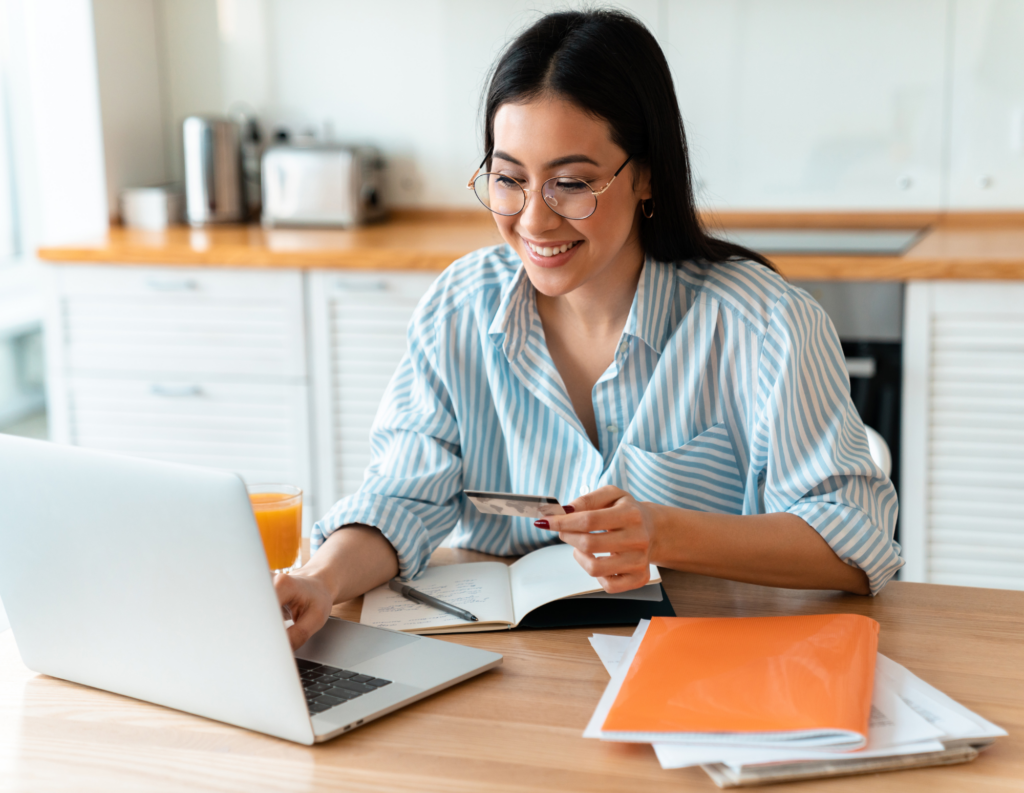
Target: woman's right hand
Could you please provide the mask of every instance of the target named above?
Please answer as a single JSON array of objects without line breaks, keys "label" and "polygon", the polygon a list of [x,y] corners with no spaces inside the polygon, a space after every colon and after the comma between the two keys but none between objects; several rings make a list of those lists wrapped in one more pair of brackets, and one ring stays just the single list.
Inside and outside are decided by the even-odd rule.
[{"label": "woman's right hand", "polygon": [[305,575],[300,571],[294,574],[280,573],[276,575],[273,582],[280,604],[290,610],[294,624],[287,630],[292,649],[296,650],[301,646],[326,623],[333,606],[332,592],[316,577]]},{"label": "woman's right hand", "polygon": [[350,524],[332,533],[301,569],[292,574],[278,574],[273,581],[280,604],[291,612],[294,623],[287,631],[293,650],[301,646],[326,624],[334,604],[348,601],[395,577],[399,571],[398,557],[393,547],[377,528],[355,524]]}]

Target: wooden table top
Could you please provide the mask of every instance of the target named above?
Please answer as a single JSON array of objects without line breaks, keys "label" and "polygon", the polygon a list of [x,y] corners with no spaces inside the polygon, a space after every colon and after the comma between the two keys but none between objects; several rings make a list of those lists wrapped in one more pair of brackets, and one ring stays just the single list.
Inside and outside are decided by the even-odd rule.
[{"label": "wooden table top", "polygon": [[[382,270],[439,271],[468,252],[501,242],[490,214],[484,211],[399,211],[387,222],[350,230],[263,229],[257,225],[212,227],[198,230],[180,226],[156,233],[113,226],[106,236],[88,243],[41,248],[39,258],[52,262],[79,263],[184,265],[257,268],[266,267]],[[712,227],[867,228],[928,228],[922,239],[903,256],[791,255],[771,257],[782,273],[791,279],[806,280],[902,281],[914,279],[1024,279],[1024,213],[763,213],[718,213],[707,218]]]},{"label": "wooden table top", "polygon": [[[609,678],[587,641],[592,629],[524,630],[439,637],[504,654],[504,665],[320,746],[302,746],[30,672],[22,664],[10,631],[0,635],[0,791],[214,791],[252,793],[263,791],[527,792],[716,791],[701,769],[661,770],[650,746],[583,740],[581,734]],[[892,581],[876,599],[828,592],[779,590],[666,571],[664,583],[679,616],[755,616],[842,612],[868,615],[882,623],[879,650],[1009,732],[971,764],[774,786],[772,791],[846,791],[951,793],[1024,790],[1024,593]],[[442,549],[434,557],[438,563],[487,557]],[[335,614],[355,618],[360,605],[355,601],[335,607]],[[632,629],[617,627],[596,631],[628,635]]]}]

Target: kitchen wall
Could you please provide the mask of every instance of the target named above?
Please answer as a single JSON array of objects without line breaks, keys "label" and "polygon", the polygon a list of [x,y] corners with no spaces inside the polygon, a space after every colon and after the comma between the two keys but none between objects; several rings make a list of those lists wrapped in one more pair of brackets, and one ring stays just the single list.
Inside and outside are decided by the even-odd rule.
[{"label": "kitchen wall", "polygon": [[[873,209],[1024,208],[1024,8],[1021,0],[632,0],[616,4],[638,15],[657,36],[670,62],[691,144],[701,201],[719,208],[832,208]],[[539,15],[566,3],[462,0],[94,0],[98,42],[116,25],[123,36],[133,23],[153,63],[136,71],[136,90],[145,81],[149,95],[159,95],[162,133],[148,135],[165,147],[159,178],[180,177],[180,122],[186,114],[250,107],[270,124],[345,140],[374,141],[384,148],[391,166],[391,202],[408,206],[474,206],[463,184],[480,159],[478,108],[487,72],[504,43]],[[100,50],[101,96],[122,77],[104,68]],[[118,186],[118,165],[107,164],[108,182]],[[134,7],[135,24],[113,8]],[[117,157],[107,133],[107,158]],[[154,117],[148,104],[135,115]]]}]

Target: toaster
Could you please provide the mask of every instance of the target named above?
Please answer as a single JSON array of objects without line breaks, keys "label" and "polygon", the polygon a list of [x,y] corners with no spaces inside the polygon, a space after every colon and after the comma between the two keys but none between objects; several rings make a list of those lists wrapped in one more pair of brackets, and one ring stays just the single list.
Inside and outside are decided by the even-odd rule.
[{"label": "toaster", "polygon": [[350,227],[382,218],[385,214],[382,197],[384,170],[384,161],[375,147],[320,144],[308,146],[280,145],[269,147],[262,156],[262,222],[265,227],[286,226],[317,226]]}]

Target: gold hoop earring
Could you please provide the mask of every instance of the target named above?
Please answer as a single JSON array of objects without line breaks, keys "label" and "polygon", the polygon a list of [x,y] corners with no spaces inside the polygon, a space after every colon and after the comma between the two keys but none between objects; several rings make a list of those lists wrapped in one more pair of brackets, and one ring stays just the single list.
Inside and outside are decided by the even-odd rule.
[{"label": "gold hoop earring", "polygon": [[649,214],[646,205],[647,201],[641,201],[641,207],[644,217],[648,219],[652,218],[654,214],[654,198],[649,199],[650,203],[650,211]]}]

